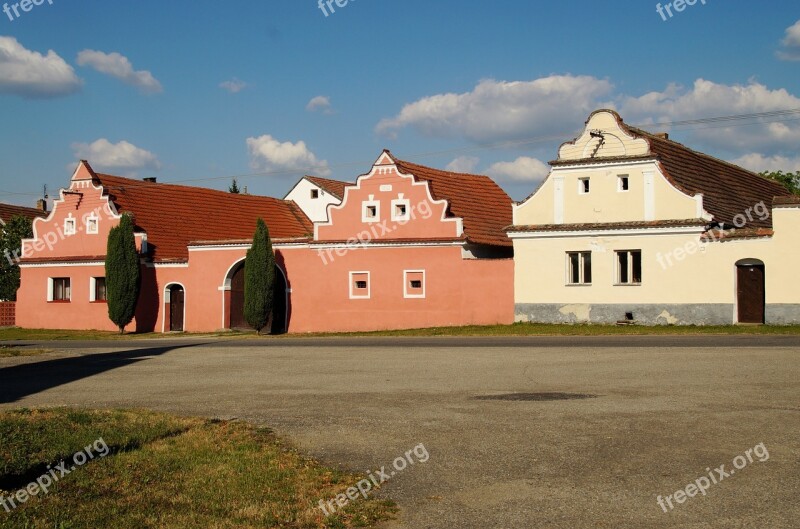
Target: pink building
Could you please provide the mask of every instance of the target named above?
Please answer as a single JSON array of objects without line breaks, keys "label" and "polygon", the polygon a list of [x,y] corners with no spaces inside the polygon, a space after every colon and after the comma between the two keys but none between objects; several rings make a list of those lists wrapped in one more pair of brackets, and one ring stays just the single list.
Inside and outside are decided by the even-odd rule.
[{"label": "pink building", "polygon": [[[359,177],[354,184],[307,177],[308,194],[298,184],[290,201],[96,174],[86,162],[81,163],[47,218],[34,221],[34,238],[23,244],[22,284],[18,293],[17,322],[18,327],[113,330],[105,303],[104,259],[109,229],[118,224],[121,213],[132,213],[142,262],[142,285],[136,317],[130,328],[139,332],[210,331],[243,327],[243,262],[259,217],[269,226],[278,264],[273,332],[355,331],[513,322],[514,303],[512,245],[502,229],[511,224],[511,199],[489,177],[445,172],[401,161],[384,151],[368,173]],[[320,215],[319,200],[329,200]]]}]

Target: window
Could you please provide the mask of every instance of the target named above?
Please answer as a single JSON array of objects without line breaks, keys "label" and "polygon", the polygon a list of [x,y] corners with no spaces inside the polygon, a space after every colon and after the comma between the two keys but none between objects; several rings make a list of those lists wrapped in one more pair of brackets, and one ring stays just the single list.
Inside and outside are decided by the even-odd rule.
[{"label": "window", "polygon": [[76,231],[76,226],[74,218],[67,218],[64,222],[64,235],[75,235]]},{"label": "window", "polygon": [[620,175],[618,178],[618,191],[623,192],[625,192],[629,190],[629,176],[627,175]]},{"label": "window", "polygon": [[71,291],[70,278],[52,278],[50,281],[49,301],[60,302],[69,302],[71,299]]},{"label": "window", "polygon": [[640,250],[616,251],[617,259],[617,284],[622,285],[638,285],[642,283],[642,262]]},{"label": "window", "polygon": [[426,298],[425,271],[423,270],[408,270],[404,272],[404,280],[405,284],[404,289],[404,298],[410,299],[419,298]]},{"label": "window", "polygon": [[98,223],[98,217],[90,217],[86,219],[86,234],[99,234]]},{"label": "window", "polygon": [[310,192],[310,198],[313,199],[318,199],[320,195],[319,190],[317,189],[312,189]]},{"label": "window", "polygon": [[371,294],[370,283],[370,272],[350,272],[350,284],[349,289],[350,299],[369,299]]},{"label": "window", "polygon": [[568,284],[573,285],[590,285],[592,282],[592,273],[591,252],[569,252],[567,256],[568,272],[567,270]]},{"label": "window", "polygon": [[392,201],[392,221],[405,221],[410,220],[410,202],[408,199],[404,199],[404,195],[400,194],[398,199]]},{"label": "window", "polygon": [[374,195],[370,195],[369,200],[362,202],[362,222],[371,223],[380,222],[380,202],[375,200],[374,199]]},{"label": "window", "polygon": [[106,302],[107,300],[106,280],[105,277],[93,277],[90,281],[90,302]]},{"label": "window", "polygon": [[588,178],[580,178],[578,182],[579,182],[579,194],[589,194],[590,190],[590,179]]}]

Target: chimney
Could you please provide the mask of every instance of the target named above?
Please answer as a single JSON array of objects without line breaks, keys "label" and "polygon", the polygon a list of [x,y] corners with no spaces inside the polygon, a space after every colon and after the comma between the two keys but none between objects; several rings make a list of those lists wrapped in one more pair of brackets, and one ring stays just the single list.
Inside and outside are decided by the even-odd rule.
[{"label": "chimney", "polygon": [[157,177],[146,177],[142,179],[144,182],[153,183],[157,183]]},{"label": "chimney", "polygon": [[665,140],[669,140],[669,134],[665,132],[663,132],[655,134],[655,136]]},{"label": "chimney", "polygon": [[47,201],[44,199],[39,199],[36,206],[39,210],[46,213],[48,210]]}]

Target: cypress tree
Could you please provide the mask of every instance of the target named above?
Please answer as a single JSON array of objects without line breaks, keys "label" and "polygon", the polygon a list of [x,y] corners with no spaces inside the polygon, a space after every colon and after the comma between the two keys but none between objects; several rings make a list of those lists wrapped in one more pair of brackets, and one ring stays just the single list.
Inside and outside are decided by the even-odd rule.
[{"label": "cypress tree", "polygon": [[259,335],[268,324],[273,306],[275,274],[275,257],[268,229],[263,219],[259,218],[251,247],[247,252],[245,262],[244,315],[246,322],[257,331]]},{"label": "cypress tree", "polygon": [[110,320],[119,327],[120,334],[124,333],[124,328],[133,320],[138,300],[140,281],[140,271],[139,258],[136,250],[133,220],[129,214],[124,214],[118,226],[111,229],[109,235],[107,245],[107,252],[105,264],[108,311]]}]

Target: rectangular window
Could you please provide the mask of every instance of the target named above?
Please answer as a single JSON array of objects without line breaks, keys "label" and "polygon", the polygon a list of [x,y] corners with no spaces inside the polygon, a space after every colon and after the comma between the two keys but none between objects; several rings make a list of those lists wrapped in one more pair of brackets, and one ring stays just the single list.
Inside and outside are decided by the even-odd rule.
[{"label": "rectangular window", "polygon": [[589,194],[590,190],[590,179],[588,178],[580,178],[579,181],[579,194]]},{"label": "rectangular window", "polygon": [[617,259],[617,284],[622,285],[638,285],[642,283],[642,258],[640,250],[616,251]]},{"label": "rectangular window", "polygon": [[620,192],[624,192],[629,190],[629,175],[620,175],[618,178],[618,189]]},{"label": "rectangular window", "polygon": [[74,235],[76,232],[76,226],[74,218],[67,218],[64,222],[64,235]]},{"label": "rectangular window", "polygon": [[411,299],[420,299],[426,297],[425,272],[424,270],[406,270],[404,273],[404,298]]},{"label": "rectangular window", "polygon": [[98,234],[99,230],[98,229],[98,219],[95,217],[91,217],[86,219],[86,234]]},{"label": "rectangular window", "polygon": [[350,284],[349,289],[350,299],[368,299],[371,297],[370,278],[370,272],[350,272]]},{"label": "rectangular window", "polygon": [[52,288],[52,295],[50,301],[63,302],[69,302],[71,299],[71,289],[70,278],[51,278]]},{"label": "rectangular window", "polygon": [[313,199],[318,199],[319,197],[319,190],[315,189],[312,189],[310,193],[310,198]]},{"label": "rectangular window", "polygon": [[90,294],[91,292],[90,299],[91,302],[106,302],[107,300],[106,280],[105,277],[91,277]]},{"label": "rectangular window", "polygon": [[592,273],[591,252],[570,252],[567,254],[568,268],[568,284],[575,285],[590,285],[592,282]]}]

